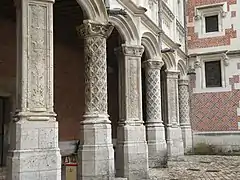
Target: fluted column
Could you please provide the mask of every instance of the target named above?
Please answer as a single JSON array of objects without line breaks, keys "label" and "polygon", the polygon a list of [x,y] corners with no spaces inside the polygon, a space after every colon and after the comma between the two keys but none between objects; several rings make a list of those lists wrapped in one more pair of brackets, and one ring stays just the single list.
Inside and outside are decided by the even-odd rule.
[{"label": "fluted column", "polygon": [[79,33],[84,39],[85,68],[85,110],[84,119],[81,123],[80,133],[81,143],[80,148],[78,153],[79,157],[78,167],[78,179],[88,180],[93,179],[99,179],[103,180],[112,179],[114,176],[114,154],[112,142],[111,123],[108,117],[107,102],[107,72],[106,49],[106,39],[110,34],[114,28],[109,24],[106,25],[93,23],[88,21],[84,21],[83,25],[79,26],[77,29]]},{"label": "fluted column", "polygon": [[149,171],[148,170],[148,149],[146,139],[146,135],[145,128],[143,124],[142,115],[141,83],[141,57],[145,49],[141,46],[131,46],[123,45],[117,50],[119,61],[119,78],[120,85],[119,83],[120,90],[119,88],[120,110],[120,116],[118,124],[117,132],[116,167],[117,176],[121,177],[125,177],[131,179],[147,179]]},{"label": "fluted column", "polygon": [[61,160],[60,151],[58,147],[58,124],[55,118],[53,99],[53,24],[53,6],[54,0],[16,0],[17,20],[17,88],[16,111],[11,128],[11,139],[8,160],[8,167],[7,180],[19,180],[32,179],[36,180],[49,179],[61,180]]},{"label": "fluted column", "polygon": [[184,149],[186,153],[192,151],[192,133],[190,121],[190,112],[189,95],[188,80],[186,79],[180,79],[178,80],[179,98],[179,114],[180,124],[182,132],[183,141],[184,145]]},{"label": "fluted column", "polygon": [[167,149],[165,135],[165,130],[162,119],[161,112],[161,95],[160,74],[160,70],[163,65],[163,61],[159,60],[149,60],[145,62],[144,63],[145,70],[146,88],[146,113],[147,117],[146,122],[146,128],[148,148],[149,166],[150,167],[161,167],[166,165]]},{"label": "fluted column", "polygon": [[167,93],[168,99],[167,97],[168,109],[168,113],[167,136],[167,140],[168,156],[171,157],[181,156],[184,155],[184,149],[183,145],[182,134],[179,122],[179,107],[178,88],[178,80],[179,72],[177,71],[172,71],[168,70],[166,71],[167,79]]}]

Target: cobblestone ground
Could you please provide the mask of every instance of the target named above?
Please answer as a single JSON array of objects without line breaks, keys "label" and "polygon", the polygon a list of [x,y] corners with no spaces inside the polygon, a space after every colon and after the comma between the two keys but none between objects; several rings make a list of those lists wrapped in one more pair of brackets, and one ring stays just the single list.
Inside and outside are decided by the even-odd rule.
[{"label": "cobblestone ground", "polygon": [[240,180],[240,156],[197,156],[186,156],[180,159],[169,161],[168,168],[163,169],[159,168],[154,169],[150,169],[151,180]]}]

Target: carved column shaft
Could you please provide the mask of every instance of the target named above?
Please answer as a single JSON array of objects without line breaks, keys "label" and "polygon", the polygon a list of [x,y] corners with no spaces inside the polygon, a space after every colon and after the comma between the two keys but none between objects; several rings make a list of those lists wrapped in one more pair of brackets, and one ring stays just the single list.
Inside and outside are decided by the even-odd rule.
[{"label": "carved column shaft", "polygon": [[77,29],[78,33],[84,38],[85,71],[85,109],[84,120],[80,123],[81,127],[80,129],[81,141],[80,148],[78,154],[79,162],[78,175],[78,179],[98,179],[100,176],[102,180],[112,179],[114,176],[114,154],[112,142],[112,138],[111,123],[108,117],[107,110],[107,71],[106,48],[106,39],[111,33],[113,29],[113,26],[109,24],[100,24],[84,21],[83,25],[79,26]]},{"label": "carved column shaft", "polygon": [[182,80],[182,79],[178,81],[179,97],[179,112],[180,124],[188,124],[189,126],[190,122],[190,119],[189,114],[190,114],[189,97],[188,84],[188,80]]},{"label": "carved column shaft", "polygon": [[131,46],[123,45],[118,51],[119,64],[120,80],[120,99],[121,100],[120,107],[120,119],[118,124],[117,135],[116,163],[116,170],[117,176],[124,177],[131,179],[148,179],[148,149],[146,141],[146,135],[145,128],[143,124],[142,115],[141,83],[141,57],[143,53],[144,49],[142,46]]},{"label": "carved column shaft", "polygon": [[162,119],[161,114],[162,110],[161,109],[161,89],[160,74],[160,70],[163,65],[163,61],[159,60],[149,60],[145,62],[144,63],[145,68],[146,90],[146,112],[147,116],[146,123],[146,128],[147,136],[149,164],[150,167],[158,167],[165,166],[166,164],[166,158],[167,154],[165,135],[165,130]]},{"label": "carved column shaft", "polygon": [[178,89],[178,80],[179,72],[177,71],[166,71],[167,75],[167,82],[168,108],[168,115],[167,134],[167,139],[168,155],[169,157],[173,157],[180,156],[184,155],[184,149],[183,145],[182,132],[179,123],[179,108]]},{"label": "carved column shaft", "polygon": [[160,76],[160,70],[163,64],[163,62],[161,61],[152,61],[150,60],[145,62],[145,68],[146,88],[146,104],[147,112],[146,110],[147,118],[147,124],[150,125],[156,123],[160,125],[162,125],[161,110],[161,95]]},{"label": "carved column shaft", "polygon": [[77,29],[80,36],[84,37],[84,51],[85,59],[84,57],[85,63],[85,116],[91,115],[102,115],[107,116],[107,72],[106,49],[106,39],[111,33],[114,27],[110,25],[104,25],[96,24],[85,21],[84,24]]},{"label": "carved column shaft", "polygon": [[183,141],[185,150],[185,152],[189,152],[192,151],[192,133],[190,121],[190,108],[189,95],[188,80],[183,79],[179,79],[178,83],[179,93],[179,112],[180,124],[182,132]]},{"label": "carved column shaft", "polygon": [[37,180],[43,179],[47,177],[51,179],[61,180],[61,160],[60,151],[58,147],[58,124],[55,118],[56,115],[53,108],[53,6],[54,0],[16,0],[17,20],[17,93],[16,97],[17,107],[15,117],[11,129],[11,138],[8,168],[8,179],[18,180],[31,178]]},{"label": "carved column shaft", "polygon": [[171,125],[177,125],[179,124],[178,117],[178,111],[179,113],[178,106],[178,78],[179,72],[177,71],[167,71],[167,85],[168,103],[168,124]]}]

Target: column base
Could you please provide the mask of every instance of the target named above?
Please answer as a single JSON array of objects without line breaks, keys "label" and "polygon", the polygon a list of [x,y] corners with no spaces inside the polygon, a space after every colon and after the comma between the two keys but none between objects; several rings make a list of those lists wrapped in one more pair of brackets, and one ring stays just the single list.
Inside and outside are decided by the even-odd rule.
[{"label": "column base", "polygon": [[148,153],[148,147],[146,141],[145,131],[145,127],[142,125],[125,125],[123,126],[119,126],[118,129],[118,135],[116,153],[116,173],[117,177],[122,177],[130,179],[143,179],[141,180],[149,179],[149,174]]},{"label": "column base", "polygon": [[192,130],[190,125],[181,125],[182,134],[184,147],[184,152],[187,153],[191,153],[193,149],[192,138]]},{"label": "column base", "polygon": [[162,167],[166,167],[167,165],[167,146],[165,136],[165,131],[164,126],[148,126],[147,124],[146,128],[147,132],[148,154],[149,164],[150,169],[151,168]]},{"label": "column base", "polygon": [[182,132],[180,127],[178,126],[180,125],[175,125],[177,126],[168,126],[167,129],[167,145],[168,153],[168,157],[179,157],[184,156],[184,150],[182,136]]},{"label": "column base", "polygon": [[96,119],[89,122],[83,122],[81,131],[82,143],[78,152],[78,180],[110,180],[114,179],[115,175],[114,168],[114,153],[112,141],[111,128],[111,123],[107,120],[97,123],[100,120]]},{"label": "column base", "polygon": [[12,130],[11,145],[8,158],[8,169],[7,180],[23,180],[32,179],[37,180],[48,179],[61,180],[61,159],[60,150],[58,147],[58,123],[55,121],[20,121],[13,124],[11,130]]}]

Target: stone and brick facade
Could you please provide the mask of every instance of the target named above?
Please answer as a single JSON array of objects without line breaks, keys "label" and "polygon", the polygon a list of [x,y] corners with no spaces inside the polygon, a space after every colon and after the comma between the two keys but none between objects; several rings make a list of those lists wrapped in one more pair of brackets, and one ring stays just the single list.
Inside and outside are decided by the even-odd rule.
[{"label": "stone and brick facade", "polygon": [[[193,132],[193,137],[194,145],[201,143],[216,146],[216,149],[226,152],[231,151],[240,150],[240,145],[237,141],[240,135],[240,125],[239,102],[240,94],[239,83],[240,73],[239,68],[240,52],[239,43],[240,31],[237,23],[240,19],[239,12],[240,6],[240,2],[236,0],[207,0],[201,1],[189,0],[187,7],[188,45],[189,57],[189,67],[191,71],[194,70],[194,73],[190,73],[190,97],[191,111],[190,115]],[[220,73],[221,85],[216,87],[208,87],[206,79],[207,77],[206,62],[210,62],[212,61],[220,61]],[[218,16],[218,31],[209,33],[205,31],[206,25],[206,17],[212,16],[214,15]]]}]

